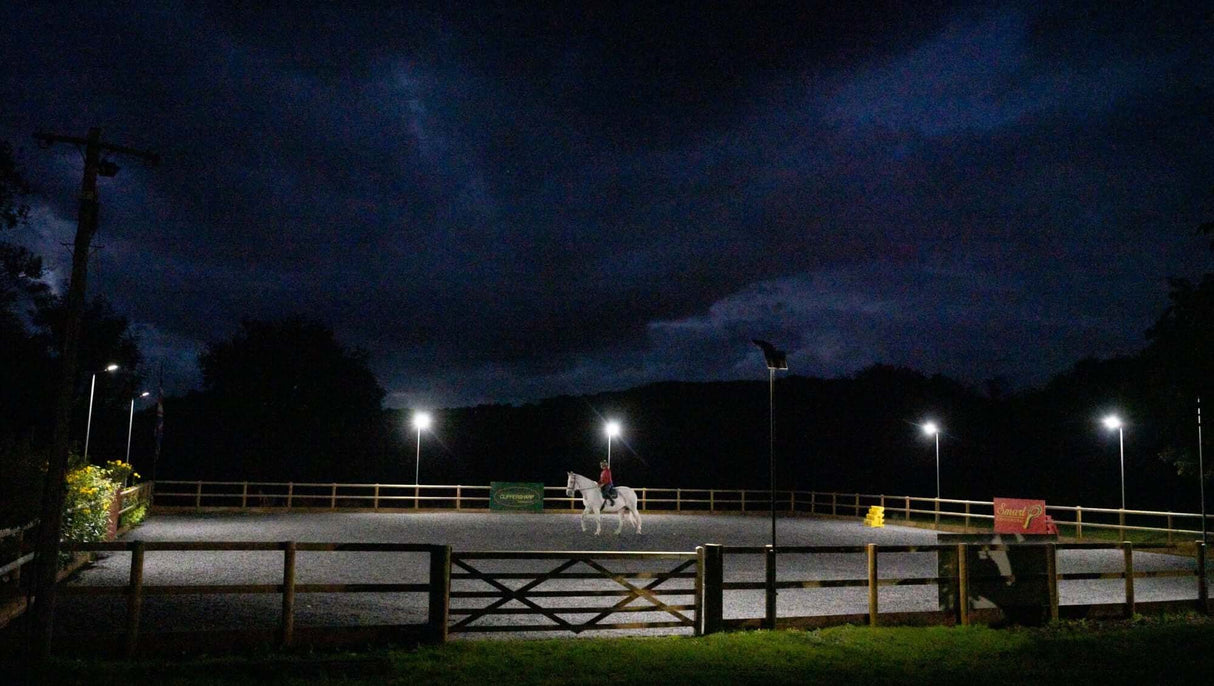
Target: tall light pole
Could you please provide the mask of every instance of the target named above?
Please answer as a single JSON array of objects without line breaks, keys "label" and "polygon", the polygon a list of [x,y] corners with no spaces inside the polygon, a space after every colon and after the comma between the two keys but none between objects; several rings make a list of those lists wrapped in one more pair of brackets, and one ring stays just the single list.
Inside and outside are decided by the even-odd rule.
[{"label": "tall light pole", "polygon": [[1204,467],[1202,437],[1201,415],[1200,404],[1200,396],[1197,400],[1198,453],[1199,461],[1199,468],[1198,472],[1201,503],[1202,542],[1205,543],[1207,539],[1206,503],[1204,492]]},{"label": "tall light pole", "polygon": [[1117,429],[1119,436],[1120,471],[1121,485],[1121,509],[1125,511],[1125,491],[1124,468],[1124,452],[1123,421],[1116,415],[1109,415],[1103,419],[1104,426],[1109,429]]},{"label": "tall light pole", "polygon": [[608,469],[611,467],[611,449],[612,439],[620,435],[621,431],[621,426],[619,422],[614,420],[609,420],[605,426],[605,431],[608,441],[607,457]]},{"label": "tall light pole", "polygon": [[936,485],[936,498],[938,502],[941,496],[940,479],[940,444],[939,440],[940,428],[933,422],[929,421],[922,425],[924,433],[935,437]]},{"label": "tall light pole", "polygon": [[415,484],[419,484],[420,464],[420,444],[422,431],[428,429],[432,423],[432,418],[430,414],[426,412],[418,412],[413,415],[412,422],[417,431],[417,449],[415,463]]},{"label": "tall light pole", "polygon": [[771,543],[773,550],[776,545],[775,486],[774,451],[774,375],[777,370],[788,370],[786,352],[776,349],[770,342],[754,339],[751,341],[763,351],[766,366],[769,372],[769,501],[771,517]]},{"label": "tall light pole", "polygon": [[144,391],[136,397],[132,397],[130,405],[130,414],[128,426],[128,438],[125,463],[130,464],[130,455],[131,441],[133,426],[133,412],[136,399],[144,398],[150,395],[150,392]]},{"label": "tall light pole", "polygon": [[[86,438],[83,456],[84,461],[87,465],[88,459],[88,450],[91,431],[91,417],[92,413],[96,378],[98,372],[94,371],[91,375],[91,379],[88,414],[86,425]],[[103,372],[113,372],[119,369],[119,365],[111,363],[104,368]]]}]

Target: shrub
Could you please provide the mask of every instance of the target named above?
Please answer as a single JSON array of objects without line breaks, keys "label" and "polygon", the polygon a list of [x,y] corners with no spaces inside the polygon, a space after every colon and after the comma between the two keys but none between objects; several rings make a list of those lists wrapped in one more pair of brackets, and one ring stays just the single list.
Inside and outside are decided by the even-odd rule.
[{"label": "shrub", "polygon": [[106,469],[91,465],[86,465],[69,471],[66,481],[67,487],[64,505],[64,514],[61,539],[74,542],[90,542],[104,540],[108,531],[110,507],[120,486],[110,479]]},{"label": "shrub", "polygon": [[124,529],[138,525],[146,518],[148,509],[145,502],[135,507],[121,516],[119,523],[119,529]]}]

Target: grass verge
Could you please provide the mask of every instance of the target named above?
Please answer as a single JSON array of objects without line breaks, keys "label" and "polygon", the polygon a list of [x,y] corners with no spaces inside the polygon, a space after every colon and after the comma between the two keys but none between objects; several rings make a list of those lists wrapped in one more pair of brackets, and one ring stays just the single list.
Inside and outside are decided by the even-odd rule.
[{"label": "grass verge", "polygon": [[970,627],[890,628],[838,627],[814,631],[745,632],[699,637],[456,641],[440,646],[334,654],[280,654],[240,657],[126,661],[58,660],[41,677],[45,683],[104,685],[154,682],[156,686],[210,684],[348,684],[352,685],[497,684],[585,685],[590,684],[720,684],[728,686],[819,683],[874,684],[1068,684],[1208,684],[1214,682],[1214,621],[1197,615],[1110,623],[1064,622],[1038,629]]}]

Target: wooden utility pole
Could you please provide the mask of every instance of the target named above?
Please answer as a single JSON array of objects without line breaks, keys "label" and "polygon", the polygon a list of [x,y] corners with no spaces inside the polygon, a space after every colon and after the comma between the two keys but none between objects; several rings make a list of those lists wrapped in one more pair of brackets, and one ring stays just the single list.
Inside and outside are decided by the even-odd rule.
[{"label": "wooden utility pole", "polygon": [[151,164],[159,163],[159,157],[153,153],[101,142],[101,128],[93,127],[84,138],[42,133],[33,134],[42,147],[65,143],[82,147],[84,155],[83,180],[79,200],[78,225],[74,246],[71,278],[66,298],[65,326],[60,358],[61,366],[54,421],[52,449],[49,459],[43,497],[35,565],[35,589],[32,638],[34,653],[40,662],[50,655],[62,514],[65,495],[65,481],[69,455],[72,400],[86,291],[87,272],[90,242],[98,227],[98,211],[97,176],[115,176],[118,170],[117,164],[102,158],[102,153],[132,156]]}]

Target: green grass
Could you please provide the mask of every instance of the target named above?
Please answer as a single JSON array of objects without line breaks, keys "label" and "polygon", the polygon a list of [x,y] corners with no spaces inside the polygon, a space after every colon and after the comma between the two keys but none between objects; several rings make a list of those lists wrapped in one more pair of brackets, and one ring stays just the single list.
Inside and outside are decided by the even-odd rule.
[{"label": "green grass", "polygon": [[1069,621],[1038,629],[973,627],[887,628],[839,627],[814,631],[744,632],[701,637],[462,641],[411,650],[377,650],[360,653],[285,655],[122,662],[58,660],[43,676],[48,683],[103,685],[153,682],[156,686],[208,684],[404,684],[463,684],[481,686],[496,684],[719,684],[724,685],[829,683],[856,686],[863,684],[1068,684],[1206,684],[1214,682],[1214,620],[1193,616],[1099,624]]}]

